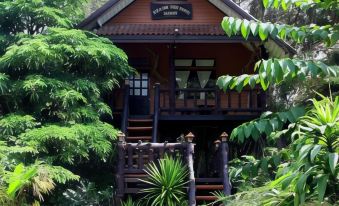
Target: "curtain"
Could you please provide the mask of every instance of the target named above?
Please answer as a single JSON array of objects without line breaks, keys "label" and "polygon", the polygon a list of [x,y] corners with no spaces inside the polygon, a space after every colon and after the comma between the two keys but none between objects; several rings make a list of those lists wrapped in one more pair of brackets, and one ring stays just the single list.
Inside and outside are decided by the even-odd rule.
[{"label": "curtain", "polygon": [[[190,72],[191,71],[176,71],[176,80],[178,84],[180,90],[181,89],[187,88],[187,83]],[[181,99],[185,98],[184,97],[184,93],[180,93],[178,98]]]},{"label": "curtain", "polygon": [[[202,89],[205,88],[205,87],[209,80],[212,72],[210,71],[198,71],[197,73],[200,84],[200,85]],[[201,92],[200,95],[200,99],[205,99],[205,94],[206,94],[205,92]]]}]

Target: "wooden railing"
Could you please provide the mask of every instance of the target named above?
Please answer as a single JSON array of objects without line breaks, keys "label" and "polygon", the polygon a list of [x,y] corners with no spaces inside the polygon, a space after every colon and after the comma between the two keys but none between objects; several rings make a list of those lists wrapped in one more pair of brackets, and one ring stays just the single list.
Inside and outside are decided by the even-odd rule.
[{"label": "wooden railing", "polygon": [[164,89],[160,90],[160,108],[161,114],[167,113],[172,114],[178,112],[184,114],[194,113],[209,114],[211,115],[216,114],[223,114],[231,112],[260,112],[264,109],[265,105],[265,93],[261,90],[259,88],[255,89],[245,89],[239,93],[235,91],[228,91],[225,93],[221,91],[217,88],[195,89],[191,88],[185,89],[176,89],[176,95],[174,107],[173,109],[169,103],[169,99],[170,92],[168,89]]},{"label": "wooden railing", "polygon": [[[116,177],[118,189],[117,190],[117,197],[123,198],[125,193],[131,193],[132,190],[135,194],[143,188],[125,188],[125,175],[131,176],[132,175],[136,175],[145,174],[145,168],[147,163],[163,158],[166,154],[177,158],[181,158],[187,166],[189,174],[188,186],[189,206],[196,206],[196,185],[194,171],[194,148],[195,144],[193,143],[194,135],[190,132],[186,137],[186,141],[179,143],[136,143],[126,143],[124,133],[119,133],[118,154],[118,168]],[[218,179],[221,178],[223,183],[223,192],[226,196],[231,194],[231,187],[229,178],[228,167],[229,148],[228,147],[228,137],[227,133],[223,133],[220,137],[221,141],[216,141],[215,143],[217,154],[214,161],[218,164],[216,171],[219,175]],[[204,178],[208,180],[213,178]]]},{"label": "wooden railing", "polygon": [[195,205],[195,183],[193,163],[194,144],[192,143],[194,137],[191,133],[186,136],[186,142],[178,143],[125,143],[125,134],[121,133],[119,134],[118,153],[118,167],[116,176],[118,188],[117,193],[118,197],[123,197],[125,193],[125,189],[124,179],[126,174],[138,174],[145,173],[144,169],[146,164],[152,161],[163,158],[166,154],[172,156],[176,158],[181,158],[188,168],[189,174],[189,181],[188,185],[189,199],[190,205]]}]

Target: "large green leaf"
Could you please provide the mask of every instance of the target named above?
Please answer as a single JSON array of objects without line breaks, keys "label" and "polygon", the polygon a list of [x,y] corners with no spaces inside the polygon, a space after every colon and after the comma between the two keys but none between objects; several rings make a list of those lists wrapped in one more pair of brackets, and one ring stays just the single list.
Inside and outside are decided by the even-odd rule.
[{"label": "large green leaf", "polygon": [[320,145],[315,145],[311,151],[310,154],[310,158],[311,162],[313,162],[315,158],[320,151],[322,146]]},{"label": "large green leaf", "polygon": [[338,153],[330,153],[329,156],[329,165],[332,173],[335,174],[335,170],[337,166],[338,160]]},{"label": "large green leaf", "polygon": [[330,175],[322,175],[317,178],[317,185],[318,199],[321,203],[322,202],[324,198],[325,192],[326,194],[327,183],[329,176]]},{"label": "large green leaf", "polygon": [[[309,25],[298,27],[290,25],[280,24],[273,24],[269,22],[259,22],[249,21],[245,19],[238,19],[231,17],[225,17],[223,20],[222,26],[224,30],[228,36],[241,34],[247,40],[250,30],[254,36],[259,35],[260,39],[263,41],[270,37],[275,38],[280,38],[284,39],[287,38],[296,42],[300,44],[306,41],[321,41],[328,46],[332,46],[336,44],[339,37],[339,33],[338,29],[336,25],[332,27],[328,25],[324,26],[313,25]],[[279,7],[279,0],[264,0],[264,5],[269,6],[273,3],[275,7]]]},{"label": "large green leaf", "polygon": [[[278,84],[284,81],[290,81],[296,78],[304,79],[308,75],[316,76],[323,78],[337,77],[339,74],[339,66],[329,66],[321,62],[317,61],[307,61],[296,59],[285,58],[283,59],[275,59],[261,60],[256,63],[254,70],[260,74],[243,74],[240,76],[230,76],[228,75],[219,77],[217,83],[218,86],[225,91],[228,89],[236,88],[238,91],[242,90],[248,83],[253,89],[256,84],[260,84],[263,90],[267,90],[270,84]],[[298,110],[293,112],[299,112]]]}]

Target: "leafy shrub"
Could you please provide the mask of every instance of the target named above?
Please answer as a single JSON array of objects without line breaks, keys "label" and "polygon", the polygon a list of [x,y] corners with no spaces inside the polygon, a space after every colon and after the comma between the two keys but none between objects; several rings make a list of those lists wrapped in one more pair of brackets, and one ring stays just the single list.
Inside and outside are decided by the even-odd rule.
[{"label": "leafy shrub", "polygon": [[63,192],[63,196],[62,198],[58,200],[58,205],[77,206],[89,205],[96,206],[106,205],[107,206],[111,206],[115,205],[113,198],[114,192],[112,187],[107,188],[102,190],[98,189],[95,183],[82,179],[75,187],[76,188],[70,188]]}]

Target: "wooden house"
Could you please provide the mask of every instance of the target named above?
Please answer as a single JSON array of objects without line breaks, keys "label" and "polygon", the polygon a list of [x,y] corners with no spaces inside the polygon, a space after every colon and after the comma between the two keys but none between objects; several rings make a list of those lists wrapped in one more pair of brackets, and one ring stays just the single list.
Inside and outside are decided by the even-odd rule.
[{"label": "wooden house", "polygon": [[[217,88],[215,83],[217,78],[222,75],[239,75],[243,73],[252,73],[255,62],[261,58],[289,56],[295,52],[289,45],[278,39],[270,39],[264,42],[255,37],[250,37],[245,41],[241,36],[227,37],[221,27],[221,22],[224,16],[230,16],[251,20],[256,20],[231,0],[164,0],[160,1],[144,0],[110,0],[87,18],[79,25],[81,29],[89,30],[108,38],[127,53],[130,63],[139,73],[129,77],[121,88],[114,91],[111,105],[114,112],[115,126],[120,127],[125,136],[121,136],[118,175],[118,194],[121,198],[126,194],[137,193],[141,186],[137,182],[137,177],[143,177],[144,164],[153,159],[161,157],[164,152],[181,152],[192,165],[190,165],[190,183],[188,188],[190,193],[190,205],[195,205],[197,201],[214,199],[205,190],[212,190],[223,189],[225,193],[229,194],[230,190],[228,182],[227,169],[216,172],[217,168],[225,168],[228,158],[226,141],[216,141],[223,131],[230,133],[232,129],[241,123],[257,117],[265,108],[265,93],[258,88],[252,90],[246,89],[240,93],[234,91],[222,92]],[[192,132],[195,136],[194,142],[195,150],[193,156],[193,144],[189,141],[183,141],[183,135]]]}]

